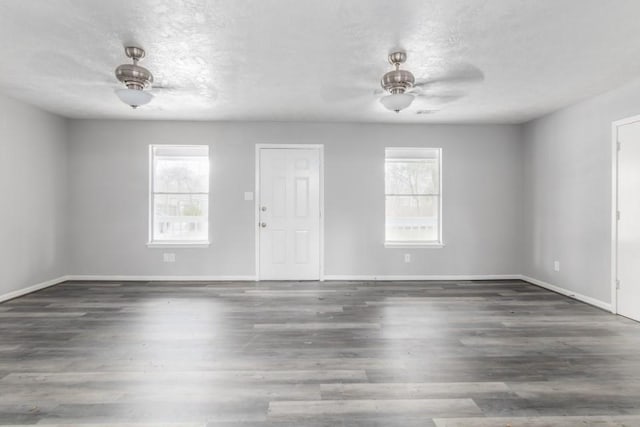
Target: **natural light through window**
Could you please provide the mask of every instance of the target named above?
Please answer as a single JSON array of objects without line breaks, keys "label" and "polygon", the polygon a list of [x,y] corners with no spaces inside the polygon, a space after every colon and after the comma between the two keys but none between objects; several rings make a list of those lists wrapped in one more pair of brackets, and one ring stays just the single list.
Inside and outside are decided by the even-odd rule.
[{"label": "natural light through window", "polygon": [[150,147],[151,162],[150,231],[150,244],[208,244],[209,169],[209,153],[208,146],[183,146],[155,145]]},{"label": "natural light through window", "polygon": [[441,231],[441,148],[386,148],[385,153],[385,246],[442,246]]}]

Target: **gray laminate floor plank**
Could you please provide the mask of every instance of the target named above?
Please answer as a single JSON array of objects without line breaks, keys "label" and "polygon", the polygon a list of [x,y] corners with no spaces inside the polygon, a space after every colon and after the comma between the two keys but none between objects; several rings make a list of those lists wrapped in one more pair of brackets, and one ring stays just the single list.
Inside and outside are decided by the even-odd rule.
[{"label": "gray laminate floor plank", "polygon": [[591,416],[569,417],[510,417],[472,418],[438,419],[434,420],[437,427],[631,427],[640,426],[640,416]]},{"label": "gray laminate floor plank", "polygon": [[274,418],[283,417],[301,417],[324,415],[365,414],[374,415],[378,414],[415,415],[419,414],[427,418],[446,415],[452,413],[457,413],[471,415],[480,415],[481,411],[472,399],[363,399],[353,400],[344,399],[340,400],[294,401],[271,401],[269,407],[269,415]]},{"label": "gray laminate floor plank", "polygon": [[68,282],[0,304],[0,425],[157,427],[336,426],[510,427],[640,426],[640,324],[519,281],[374,282],[360,281],[313,282]]}]

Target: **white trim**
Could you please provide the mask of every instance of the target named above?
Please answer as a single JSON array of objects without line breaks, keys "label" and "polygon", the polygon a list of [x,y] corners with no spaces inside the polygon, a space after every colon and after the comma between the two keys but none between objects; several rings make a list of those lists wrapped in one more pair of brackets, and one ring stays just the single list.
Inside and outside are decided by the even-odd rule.
[{"label": "white trim", "polygon": [[535,285],[552,291],[563,295],[599,308],[608,311],[612,312],[612,305],[603,301],[577,293],[558,286],[554,285],[548,283],[522,274],[520,279]]},{"label": "white trim", "polygon": [[148,233],[148,241],[151,241],[153,238],[153,213],[154,209],[153,205],[154,201],[153,188],[154,162],[154,144],[149,144],[148,163],[149,168],[148,175],[148,203],[147,207]]},{"label": "white trim", "polygon": [[[202,246],[205,242],[208,248],[211,232],[211,147],[207,144],[149,144],[149,172],[148,176],[149,180],[148,185],[148,247],[167,247],[180,248],[186,245],[193,247]],[[177,242],[173,243],[169,241],[157,242],[153,241],[154,233],[154,198],[157,193],[154,192],[154,182],[155,160],[154,147],[177,147],[184,148],[207,147],[207,158],[209,165],[209,183],[208,192],[204,193],[183,193],[186,194],[207,194],[207,241],[182,242]]]},{"label": "white trim", "polygon": [[614,127],[617,127],[636,122],[640,121],[640,115],[635,115],[630,117],[614,121],[612,123]]},{"label": "white trim", "polygon": [[612,187],[611,196],[611,230],[610,243],[611,247],[610,272],[611,306],[612,313],[617,314],[617,226],[618,186],[618,128],[620,125],[616,122],[612,122],[611,152],[612,154],[611,160],[612,164],[611,171],[611,183]]},{"label": "white trim", "polygon": [[610,240],[611,248],[610,282],[611,292],[611,313],[618,314],[617,282],[617,276],[618,272],[617,268],[618,252],[617,254],[618,228],[617,213],[618,207],[618,128],[625,125],[640,121],[640,115],[630,117],[612,122],[611,147],[611,169],[612,173],[611,178],[611,204],[610,208],[611,212],[611,236]]},{"label": "white trim", "polygon": [[0,302],[7,301],[42,289],[47,288],[66,281],[69,280],[69,276],[63,276],[43,282],[25,288],[10,292],[0,295]]},{"label": "white trim", "polygon": [[444,237],[443,232],[444,228],[443,223],[444,219],[443,214],[443,207],[444,203],[443,194],[443,182],[444,178],[443,167],[443,155],[444,150],[441,146],[439,149],[438,147],[439,173],[439,200],[438,198],[439,206],[439,221],[438,240],[441,245],[444,246]]},{"label": "white trim", "polygon": [[324,254],[325,242],[324,229],[325,231],[325,211],[324,180],[325,176],[324,171],[324,144],[289,144],[267,143],[257,143],[255,147],[255,190],[254,205],[255,215],[254,219],[255,233],[254,243],[255,247],[255,279],[260,282],[260,246],[259,235],[260,209],[259,205],[260,199],[260,149],[316,149],[319,153],[319,201],[320,207],[319,230],[319,281],[325,281],[324,268],[325,258]]},{"label": "white trim", "polygon": [[324,145],[318,143],[319,157],[319,189],[320,193],[319,197],[320,211],[319,237],[320,241],[319,258],[319,280],[324,282],[324,252],[325,244],[324,240],[325,236],[325,225],[324,221],[325,215],[324,181],[325,180],[324,169]]},{"label": "white trim", "polygon": [[260,244],[259,235],[260,213],[259,209],[260,201],[260,155],[259,146],[262,144],[256,144],[254,156],[255,157],[254,176],[255,179],[254,198],[254,252],[255,272],[256,280],[260,281]]},{"label": "white trim", "polygon": [[149,248],[207,248],[210,246],[210,242],[197,242],[176,242],[175,243],[169,242],[149,242],[145,245]]},{"label": "white trim", "polygon": [[[385,155],[384,160],[386,165],[387,158],[386,155],[386,150],[414,150],[418,151],[423,150],[432,150],[436,151],[438,155],[439,185],[439,194],[429,196],[437,196],[439,208],[438,219],[438,242],[434,244],[413,244],[409,242],[403,242],[385,241],[385,248],[400,247],[420,247],[439,248],[444,247],[443,238],[443,204],[444,206],[443,197],[443,147],[385,147]],[[385,201],[387,196],[385,189]],[[385,212],[385,222],[386,220],[386,210]],[[386,182],[386,173],[385,175],[385,184]],[[394,160],[392,157],[390,160]]]},{"label": "white trim", "polygon": [[250,275],[213,275],[211,276],[189,275],[113,275],[72,275],[67,276],[66,280],[87,281],[255,281],[257,277]]},{"label": "white trim", "polygon": [[503,275],[325,275],[325,280],[328,281],[437,281],[473,280],[522,280],[523,275],[515,274],[505,274]]},{"label": "white trim", "polygon": [[436,242],[432,243],[424,242],[418,242],[414,243],[408,242],[385,242],[384,245],[385,248],[405,248],[409,249],[414,248],[423,248],[434,249],[443,248],[445,245],[442,243]]}]

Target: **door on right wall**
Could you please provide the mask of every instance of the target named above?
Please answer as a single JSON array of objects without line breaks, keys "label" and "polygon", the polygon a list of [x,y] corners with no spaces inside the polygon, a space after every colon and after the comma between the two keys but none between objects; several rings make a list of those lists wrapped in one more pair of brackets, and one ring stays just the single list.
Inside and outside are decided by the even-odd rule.
[{"label": "door on right wall", "polygon": [[617,277],[619,281],[617,292],[617,302],[618,314],[635,320],[640,321],[640,121],[618,126],[618,190],[617,255]]}]

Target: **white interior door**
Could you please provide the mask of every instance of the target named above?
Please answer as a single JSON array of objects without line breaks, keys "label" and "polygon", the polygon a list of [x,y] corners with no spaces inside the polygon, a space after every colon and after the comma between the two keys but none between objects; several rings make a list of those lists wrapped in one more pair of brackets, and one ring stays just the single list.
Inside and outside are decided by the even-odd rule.
[{"label": "white interior door", "polygon": [[618,314],[640,321],[640,121],[618,127],[618,139],[620,146],[618,153],[618,210],[620,214],[618,222],[617,249],[617,269],[619,284],[617,296]]},{"label": "white interior door", "polygon": [[259,153],[258,213],[259,275],[260,280],[320,280],[320,148],[260,148]]}]

